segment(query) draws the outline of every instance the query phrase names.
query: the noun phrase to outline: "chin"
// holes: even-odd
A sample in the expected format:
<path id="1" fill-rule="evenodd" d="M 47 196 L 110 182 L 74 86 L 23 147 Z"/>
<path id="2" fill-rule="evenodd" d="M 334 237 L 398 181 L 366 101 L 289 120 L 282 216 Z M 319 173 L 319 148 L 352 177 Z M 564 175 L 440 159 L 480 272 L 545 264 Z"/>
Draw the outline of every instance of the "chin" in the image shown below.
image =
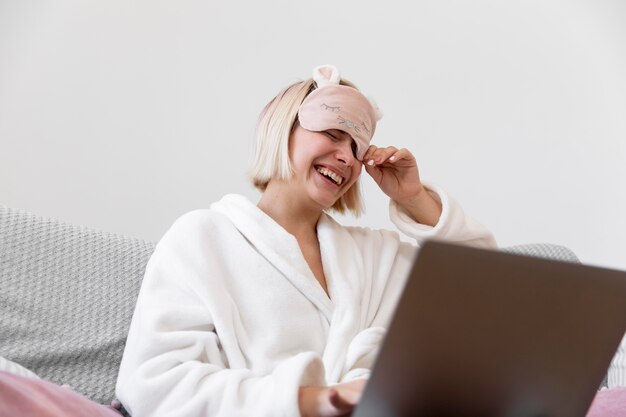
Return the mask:
<path id="1" fill-rule="evenodd" d="M 317 203 L 317 205 L 321 207 L 322 210 L 327 210 L 331 208 L 339 199 L 341 197 L 336 197 L 330 198 L 327 196 L 323 196 L 318 194 L 314 194 L 310 196 L 312 200 Z"/>

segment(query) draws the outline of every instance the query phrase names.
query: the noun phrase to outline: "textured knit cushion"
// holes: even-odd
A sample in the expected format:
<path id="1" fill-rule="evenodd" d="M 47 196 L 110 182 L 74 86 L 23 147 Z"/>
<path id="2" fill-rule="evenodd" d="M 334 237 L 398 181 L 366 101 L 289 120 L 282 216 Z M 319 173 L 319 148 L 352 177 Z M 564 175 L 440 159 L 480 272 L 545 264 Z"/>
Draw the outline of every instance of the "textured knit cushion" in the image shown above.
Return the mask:
<path id="1" fill-rule="evenodd" d="M 66 384 L 87 397 L 102 404 L 109 404 L 114 397 L 114 387 L 130 321 L 146 264 L 154 248 L 152 243 L 71 225 L 0 206 L 0 355 L 33 371 L 42 378 L 61 385 Z"/>
<path id="2" fill-rule="evenodd" d="M 90 400 L 69 389 L 49 382 L 0 371 L 0 416 L 12 416 L 27 417 L 31 416 L 42 417 L 121 417 L 118 412 Z"/>
<path id="3" fill-rule="evenodd" d="M 573 251 L 563 246 L 553 244 L 535 243 L 537 244 L 516 245 L 502 248 L 502 251 L 531 256 L 546 258 L 569 262 L 579 263 L 579 260 Z"/>

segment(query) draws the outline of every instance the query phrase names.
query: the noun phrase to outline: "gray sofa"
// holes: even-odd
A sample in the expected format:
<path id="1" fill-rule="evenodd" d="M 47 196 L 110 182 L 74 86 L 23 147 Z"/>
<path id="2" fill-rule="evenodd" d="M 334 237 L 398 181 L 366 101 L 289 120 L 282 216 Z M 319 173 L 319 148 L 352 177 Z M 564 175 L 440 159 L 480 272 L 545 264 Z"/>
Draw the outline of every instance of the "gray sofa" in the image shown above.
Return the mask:
<path id="1" fill-rule="evenodd" d="M 96 402 L 109 405 L 114 398 L 115 381 L 136 299 L 147 262 L 155 247 L 155 243 L 77 226 L 0 205 L 0 356 L 24 366 L 43 378 L 58 384 L 66 384 Z M 532 244 L 503 248 L 507 251 L 568 261 L 579 262 L 574 253 L 565 247 L 549 244 Z"/>

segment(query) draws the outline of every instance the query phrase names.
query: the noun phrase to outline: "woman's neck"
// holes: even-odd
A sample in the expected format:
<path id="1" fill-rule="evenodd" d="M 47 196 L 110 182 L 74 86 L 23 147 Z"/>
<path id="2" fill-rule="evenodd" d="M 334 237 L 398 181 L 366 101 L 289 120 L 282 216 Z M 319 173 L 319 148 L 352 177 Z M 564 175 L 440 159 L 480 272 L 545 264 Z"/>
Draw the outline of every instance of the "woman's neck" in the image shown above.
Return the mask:
<path id="1" fill-rule="evenodd" d="M 308 206 L 291 194 L 279 189 L 279 187 L 272 186 L 272 181 L 262 195 L 257 205 L 260 209 L 268 215 L 288 232 L 297 238 L 316 234 L 316 226 L 322 211 Z"/>

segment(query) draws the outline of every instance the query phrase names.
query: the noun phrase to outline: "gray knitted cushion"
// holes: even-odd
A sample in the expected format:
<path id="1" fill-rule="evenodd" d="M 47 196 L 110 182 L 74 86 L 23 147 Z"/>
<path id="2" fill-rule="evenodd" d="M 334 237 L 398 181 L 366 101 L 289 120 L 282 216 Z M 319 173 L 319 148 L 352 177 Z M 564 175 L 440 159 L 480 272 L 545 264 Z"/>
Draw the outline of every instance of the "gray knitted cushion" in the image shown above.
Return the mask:
<path id="1" fill-rule="evenodd" d="M 536 243 L 537 244 L 516 245 L 502 248 L 502 251 L 524 255 L 546 258 L 563 261 L 578 263 L 580 262 L 575 253 L 566 247 L 554 244 Z"/>
<path id="2" fill-rule="evenodd" d="M 146 264 L 154 248 L 153 243 L 97 231 L 43 218 L 0 205 L 0 355 L 24 366 L 43 378 L 59 384 L 66 384 L 95 401 L 108 405 L 114 397 L 114 387 L 130 321 Z"/>

